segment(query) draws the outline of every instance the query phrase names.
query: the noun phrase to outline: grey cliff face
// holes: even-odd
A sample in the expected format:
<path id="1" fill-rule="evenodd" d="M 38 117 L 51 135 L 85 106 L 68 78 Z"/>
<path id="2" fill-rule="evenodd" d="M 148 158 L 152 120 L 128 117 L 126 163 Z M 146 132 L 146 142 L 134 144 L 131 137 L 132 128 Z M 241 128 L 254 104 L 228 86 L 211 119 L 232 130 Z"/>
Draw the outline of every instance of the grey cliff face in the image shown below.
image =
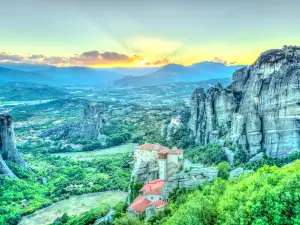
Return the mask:
<path id="1" fill-rule="evenodd" d="M 219 139 L 223 139 L 232 141 L 235 149 L 239 148 L 247 151 L 252 156 L 257 154 L 259 150 L 264 149 L 269 157 L 285 157 L 294 152 L 300 150 L 300 47 L 284 47 L 283 49 L 277 50 L 270 50 L 263 53 L 252 66 L 240 69 L 233 74 L 232 83 L 229 87 L 224 89 L 219 85 L 205 93 L 196 89 L 192 96 L 191 103 L 191 111 L 192 115 L 189 124 L 191 132 L 195 139 L 196 143 L 203 144 L 214 142 Z"/>
<path id="2" fill-rule="evenodd" d="M 94 103 L 90 103 L 86 109 L 84 111 L 84 115 L 80 126 L 81 134 L 80 134 L 83 139 L 87 138 L 101 140 L 100 129 L 106 125 L 108 124 L 108 120 L 104 113 L 102 108 L 100 104 Z"/>
<path id="3" fill-rule="evenodd" d="M 108 120 L 102 108 L 101 104 L 95 103 L 90 103 L 84 111 L 83 116 L 80 122 L 75 124 L 66 124 L 49 130 L 38 135 L 41 137 L 51 136 L 55 135 L 57 137 L 66 137 L 78 139 L 86 139 L 97 140 L 105 143 L 106 137 L 100 133 L 101 128 L 109 124 Z"/>
<path id="4" fill-rule="evenodd" d="M 18 151 L 16 147 L 14 132 L 13 125 L 12 117 L 8 115 L 0 115 L 0 174 L 6 175 L 10 177 L 15 177 L 15 176 L 8 167 L 5 163 L 1 155 L 5 155 L 5 159 L 12 162 L 24 167 L 25 169 L 29 169 L 28 165 L 24 160 Z"/>

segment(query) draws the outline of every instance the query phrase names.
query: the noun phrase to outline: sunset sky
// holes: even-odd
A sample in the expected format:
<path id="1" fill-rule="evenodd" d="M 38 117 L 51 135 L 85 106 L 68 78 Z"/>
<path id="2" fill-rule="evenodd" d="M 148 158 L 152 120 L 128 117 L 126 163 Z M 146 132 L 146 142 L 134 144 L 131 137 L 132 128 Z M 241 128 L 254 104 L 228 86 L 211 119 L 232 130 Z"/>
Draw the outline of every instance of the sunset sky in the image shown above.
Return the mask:
<path id="1" fill-rule="evenodd" d="M 203 61 L 218 61 L 230 64 L 251 64 L 262 51 L 273 48 L 280 48 L 284 45 L 300 45 L 300 0 L 173 0 L 154 0 L 150 1 L 136 0 L 0 0 L 0 62 L 4 61 L 47 64 L 61 66 L 69 66 L 114 67 L 160 66 L 170 63 L 177 63 L 185 65 Z"/>

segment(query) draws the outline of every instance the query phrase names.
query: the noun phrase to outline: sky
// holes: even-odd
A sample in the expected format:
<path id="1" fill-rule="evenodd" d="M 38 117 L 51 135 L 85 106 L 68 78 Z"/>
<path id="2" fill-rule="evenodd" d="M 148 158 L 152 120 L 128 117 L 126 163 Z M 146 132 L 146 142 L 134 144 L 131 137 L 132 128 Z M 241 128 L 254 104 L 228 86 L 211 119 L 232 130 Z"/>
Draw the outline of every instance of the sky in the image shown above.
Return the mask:
<path id="1" fill-rule="evenodd" d="M 174 63 L 189 65 L 203 61 L 221 62 L 229 65 L 234 64 L 252 64 L 261 52 L 269 49 L 280 48 L 285 45 L 300 45 L 300 0 L 158 0 L 38 0 L 0 0 L 0 62 L 7 61 L 21 63 L 37 63 L 61 66 L 118 67 L 132 67 L 159 66 Z"/>

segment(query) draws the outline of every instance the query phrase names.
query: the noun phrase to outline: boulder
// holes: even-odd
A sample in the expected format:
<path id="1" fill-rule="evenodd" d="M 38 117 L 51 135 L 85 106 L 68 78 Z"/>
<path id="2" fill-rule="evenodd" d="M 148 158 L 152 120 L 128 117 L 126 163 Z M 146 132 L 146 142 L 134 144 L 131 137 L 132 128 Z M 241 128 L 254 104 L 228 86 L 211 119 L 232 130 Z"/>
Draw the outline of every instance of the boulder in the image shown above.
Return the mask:
<path id="1" fill-rule="evenodd" d="M 241 176 L 243 174 L 244 170 L 243 168 L 239 167 L 235 169 L 230 172 L 230 177 L 236 178 Z"/>

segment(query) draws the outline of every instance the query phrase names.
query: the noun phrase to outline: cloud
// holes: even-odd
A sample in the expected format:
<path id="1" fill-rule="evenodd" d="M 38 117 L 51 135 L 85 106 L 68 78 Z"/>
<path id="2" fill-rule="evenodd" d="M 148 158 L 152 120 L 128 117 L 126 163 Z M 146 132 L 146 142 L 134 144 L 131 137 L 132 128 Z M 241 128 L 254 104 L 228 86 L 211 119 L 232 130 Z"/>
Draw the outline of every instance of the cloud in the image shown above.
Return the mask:
<path id="1" fill-rule="evenodd" d="M 38 55 L 32 55 L 27 58 L 31 59 L 40 59 L 44 58 L 44 55 L 40 54 Z"/>
<path id="2" fill-rule="evenodd" d="M 155 61 L 153 62 L 148 62 L 144 64 L 148 65 L 165 65 L 170 63 L 170 62 L 167 58 L 163 58 L 165 59 Z"/>
<path id="3" fill-rule="evenodd" d="M 50 57 L 44 57 L 42 61 L 42 63 L 43 63 L 51 65 L 62 65 L 66 64 L 68 65 L 70 60 L 68 59 L 70 58 L 66 58 L 57 56 L 54 56 Z"/>
<path id="4" fill-rule="evenodd" d="M 231 62 L 226 65 L 238 65 L 238 62 L 234 61 Z"/>
<path id="5" fill-rule="evenodd" d="M 9 62 L 28 63 L 33 64 L 37 63 L 58 66 L 94 66 L 98 67 L 113 66 L 115 65 L 120 66 L 124 65 L 125 66 L 156 66 L 169 64 L 171 62 L 166 58 L 154 61 L 148 61 L 142 56 L 138 55 L 134 55 L 130 56 L 126 54 L 119 53 L 106 51 L 107 52 L 100 52 L 95 50 L 93 51 L 89 51 L 74 55 L 70 57 L 54 56 L 46 56 L 43 54 L 35 54 L 24 56 L 22 56 L 5 52 L 0 53 L 0 62 Z"/>
<path id="6" fill-rule="evenodd" d="M 25 58 L 22 56 L 18 55 L 5 52 L 1 52 L 0 55 L 0 61 L 6 61 L 19 62 L 23 60 Z"/>
<path id="7" fill-rule="evenodd" d="M 227 61 L 223 60 L 222 59 L 218 57 L 214 57 L 211 61 L 211 62 L 220 63 L 226 65 L 227 65 Z"/>
<path id="8" fill-rule="evenodd" d="M 114 52 L 103 52 L 101 53 L 97 51 L 88 51 L 90 52 L 85 52 L 78 56 L 77 56 L 70 58 L 70 62 L 71 64 L 82 65 L 87 65 L 91 66 L 91 65 L 112 64 L 121 64 L 132 63 L 136 61 L 143 60 L 143 57 L 135 55 L 131 57 L 127 55 Z"/>

